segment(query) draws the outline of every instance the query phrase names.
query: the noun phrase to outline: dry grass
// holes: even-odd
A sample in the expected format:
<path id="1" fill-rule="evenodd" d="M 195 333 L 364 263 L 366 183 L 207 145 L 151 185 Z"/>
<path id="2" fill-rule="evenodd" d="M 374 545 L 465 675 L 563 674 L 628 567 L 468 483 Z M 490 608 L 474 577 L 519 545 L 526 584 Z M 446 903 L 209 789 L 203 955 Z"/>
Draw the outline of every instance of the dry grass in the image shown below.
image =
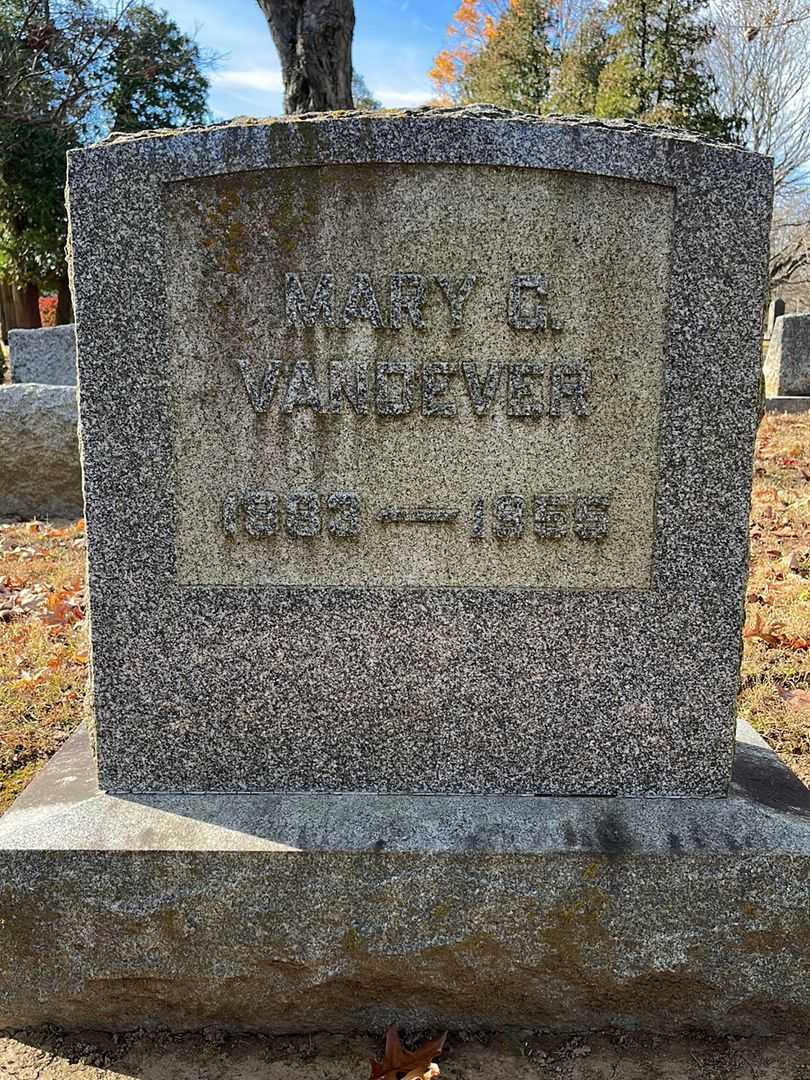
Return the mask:
<path id="1" fill-rule="evenodd" d="M 36 771 L 56 750 L 81 720 L 87 667 L 87 648 L 83 593 L 86 542 L 83 521 L 60 528 L 33 521 L 17 525 L 0 525 L 0 812 L 6 809 Z"/>
<path id="2" fill-rule="evenodd" d="M 763 735 L 806 784 L 810 782 L 810 415 L 767 415 L 759 429 L 751 522 L 751 566 L 746 603 L 746 626 L 740 702 L 741 712 Z"/>
<path id="3" fill-rule="evenodd" d="M 83 521 L 61 528 L 37 522 L 0 526 L 0 814 L 81 720 L 87 669 L 87 647 L 83 605 L 85 546 Z M 810 785 L 810 416 L 769 416 L 763 420 L 758 439 L 751 536 L 752 563 L 747 598 L 747 612 L 740 701 L 741 711 L 803 780 Z"/>

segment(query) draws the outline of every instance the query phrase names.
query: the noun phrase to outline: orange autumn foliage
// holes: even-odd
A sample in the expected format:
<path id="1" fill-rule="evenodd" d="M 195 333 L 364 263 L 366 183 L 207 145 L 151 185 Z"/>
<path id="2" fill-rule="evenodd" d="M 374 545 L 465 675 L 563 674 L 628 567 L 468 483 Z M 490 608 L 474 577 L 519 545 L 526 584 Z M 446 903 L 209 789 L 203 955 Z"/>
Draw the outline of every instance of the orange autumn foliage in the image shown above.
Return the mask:
<path id="1" fill-rule="evenodd" d="M 435 104 L 450 104 L 456 100 L 459 84 L 466 66 L 472 58 L 478 54 L 497 33 L 499 20 L 508 9 L 519 11 L 524 0 L 462 0 L 447 29 L 448 38 L 455 39 L 454 44 L 440 51 L 428 73 L 436 91 Z"/>

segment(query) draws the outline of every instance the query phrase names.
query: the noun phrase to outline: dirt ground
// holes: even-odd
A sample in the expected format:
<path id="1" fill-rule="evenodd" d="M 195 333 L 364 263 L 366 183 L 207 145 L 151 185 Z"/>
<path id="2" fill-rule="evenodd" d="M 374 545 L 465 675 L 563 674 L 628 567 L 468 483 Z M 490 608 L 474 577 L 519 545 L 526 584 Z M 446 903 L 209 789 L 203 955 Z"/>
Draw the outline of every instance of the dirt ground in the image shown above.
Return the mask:
<path id="1" fill-rule="evenodd" d="M 87 1032 L 68 1035 L 50 1029 L 0 1037 L 0 1080 L 253 1080 L 367 1080 L 369 1073 L 368 1056 L 382 1056 L 382 1038 L 349 1037 L 321 1034 L 293 1037 L 234 1036 L 212 1031 L 193 1035 L 137 1033 L 114 1036 Z M 631 1036 L 614 1032 L 583 1036 L 552 1036 L 526 1032 L 508 1035 L 452 1034 L 439 1063 L 443 1080 L 683 1080 L 810 1080 L 810 1034 L 803 1038 L 738 1038 Z"/>

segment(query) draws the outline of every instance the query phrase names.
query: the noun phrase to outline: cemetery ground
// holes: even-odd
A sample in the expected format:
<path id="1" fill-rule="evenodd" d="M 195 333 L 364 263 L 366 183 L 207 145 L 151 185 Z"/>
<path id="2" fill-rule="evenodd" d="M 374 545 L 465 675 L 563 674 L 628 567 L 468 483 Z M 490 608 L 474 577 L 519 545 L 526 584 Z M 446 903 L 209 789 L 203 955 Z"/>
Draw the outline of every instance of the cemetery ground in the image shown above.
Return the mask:
<path id="1" fill-rule="evenodd" d="M 258 1080 L 367 1080 L 369 1056 L 381 1056 L 381 1037 L 317 1034 L 292 1037 L 269 1037 L 249 1034 L 233 1035 L 212 1031 L 197 1035 L 135 1032 L 116 1036 L 85 1032 L 66 1034 L 50 1030 L 0 1037 L 0 1080 Z M 786 1037 L 752 1038 L 662 1037 L 612 1032 L 583 1036 L 520 1033 L 455 1033 L 448 1041 L 446 1052 L 438 1059 L 442 1080 L 810 1080 L 810 1040 Z"/>

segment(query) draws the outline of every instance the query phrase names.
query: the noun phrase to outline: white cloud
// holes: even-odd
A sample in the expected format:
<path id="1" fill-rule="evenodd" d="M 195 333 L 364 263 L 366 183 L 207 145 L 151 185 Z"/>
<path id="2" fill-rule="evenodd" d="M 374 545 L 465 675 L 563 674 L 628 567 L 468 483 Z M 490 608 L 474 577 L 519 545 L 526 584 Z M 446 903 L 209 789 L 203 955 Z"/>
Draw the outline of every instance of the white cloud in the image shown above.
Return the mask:
<path id="1" fill-rule="evenodd" d="M 213 84 L 226 88 L 236 88 L 253 90 L 265 92 L 283 92 L 283 82 L 280 70 L 268 68 L 254 68 L 245 70 L 227 70 L 213 73 L 209 78 Z"/>
<path id="2" fill-rule="evenodd" d="M 433 94 L 428 90 L 401 91 L 392 89 L 376 89 L 371 92 L 381 101 L 384 106 L 419 106 L 427 103 Z"/>

